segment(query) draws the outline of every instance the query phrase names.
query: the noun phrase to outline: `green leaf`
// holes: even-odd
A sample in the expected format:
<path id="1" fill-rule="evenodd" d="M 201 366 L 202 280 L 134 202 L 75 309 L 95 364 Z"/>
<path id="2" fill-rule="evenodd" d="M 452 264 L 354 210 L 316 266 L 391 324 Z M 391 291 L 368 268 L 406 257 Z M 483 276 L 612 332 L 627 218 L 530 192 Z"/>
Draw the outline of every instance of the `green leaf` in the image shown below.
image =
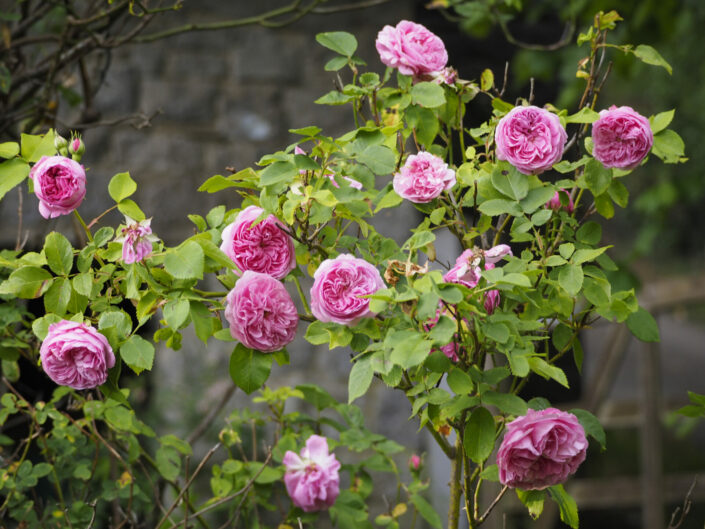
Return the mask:
<path id="1" fill-rule="evenodd" d="M 672 67 L 659 53 L 656 49 L 648 45 L 639 44 L 634 51 L 635 56 L 643 62 L 647 64 L 658 66 L 665 68 L 670 76 L 672 73 Z"/>
<path id="2" fill-rule="evenodd" d="M 632 334 L 640 340 L 646 342 L 660 342 L 660 336 L 658 324 L 652 315 L 647 311 L 641 307 L 636 311 L 627 316 L 626 323 Z"/>
<path id="3" fill-rule="evenodd" d="M 580 227 L 576 233 L 576 239 L 580 242 L 587 244 L 594 245 L 598 244 L 602 236 L 602 227 L 596 222 L 592 221 L 588 221 Z"/>
<path id="4" fill-rule="evenodd" d="M 522 212 L 517 203 L 513 201 L 502 199 L 492 199 L 484 202 L 479 205 L 478 208 L 483 214 L 490 216 L 497 216 L 501 214 L 507 213 L 513 216 L 521 216 Z"/>
<path id="5" fill-rule="evenodd" d="M 465 394 L 466 395 L 470 394 L 473 390 L 474 384 L 470 376 L 460 369 L 456 368 L 447 375 L 447 382 L 452 391 L 457 394 L 461 395 Z"/>
<path id="6" fill-rule="evenodd" d="M 541 490 L 526 490 L 516 489 L 516 493 L 518 498 L 527 508 L 532 519 L 536 520 L 542 514 L 545 497 L 545 491 Z"/>
<path id="7" fill-rule="evenodd" d="M 94 235 L 94 241 L 95 246 L 99 248 L 105 245 L 114 235 L 114 228 L 107 226 L 99 229 Z"/>
<path id="8" fill-rule="evenodd" d="M 517 416 L 521 416 L 527 414 L 527 405 L 525 401 L 516 395 L 491 391 L 486 391 L 481 395 L 482 404 L 496 406 L 501 412 Z"/>
<path id="9" fill-rule="evenodd" d="M 232 187 L 236 187 L 239 185 L 232 180 L 231 180 L 221 175 L 214 175 L 206 180 L 196 191 L 203 192 L 213 193 Z"/>
<path id="10" fill-rule="evenodd" d="M 559 508 L 561 520 L 573 529 L 578 529 L 579 525 L 578 509 L 575 500 L 567 493 L 562 485 L 555 485 L 548 488 L 548 490 L 552 498 L 557 504 Z"/>
<path id="11" fill-rule="evenodd" d="M 123 361 L 138 375 L 144 370 L 151 370 L 153 365 L 155 350 L 152 344 L 138 335 L 132 335 L 120 348 L 120 355 Z"/>
<path id="12" fill-rule="evenodd" d="M 317 34 L 315 38 L 318 43 L 327 48 L 333 51 L 349 58 L 353 55 L 357 48 L 358 44 L 356 38 L 350 33 L 339 31 L 334 32 L 326 32 Z"/>
<path id="13" fill-rule="evenodd" d="M 238 344 L 231 355 L 229 367 L 229 373 L 234 383 L 244 391 L 248 395 L 261 388 L 268 378 L 270 373 L 273 360 L 273 355 L 264 353 L 246 347 L 242 344 Z"/>
<path id="14" fill-rule="evenodd" d="M 110 181 L 108 186 L 108 190 L 111 197 L 116 203 L 120 203 L 123 200 L 134 194 L 137 189 L 137 185 L 128 172 L 122 172 L 124 173 L 119 173 L 113 176 Z"/>
<path id="15" fill-rule="evenodd" d="M 681 161 L 684 154 L 685 145 L 681 137 L 674 131 L 670 129 L 666 129 L 655 135 L 652 152 L 666 163 L 677 163 Z"/>
<path id="16" fill-rule="evenodd" d="M 599 119 L 599 113 L 588 107 L 585 107 L 576 113 L 566 117 L 566 123 L 592 123 L 598 119 Z"/>
<path id="17" fill-rule="evenodd" d="M 157 449 L 156 456 L 156 461 L 157 469 L 164 478 L 169 481 L 174 481 L 179 476 L 181 469 L 181 461 L 179 453 L 176 448 L 166 445 L 162 445 Z"/>
<path id="18" fill-rule="evenodd" d="M 146 216 L 135 202 L 131 199 L 127 198 L 128 199 L 124 199 L 118 203 L 118 209 L 122 214 L 127 216 L 137 221 L 145 220 Z"/>
<path id="19" fill-rule="evenodd" d="M 595 207 L 598 213 L 603 217 L 608 219 L 614 217 L 614 207 L 611 199 L 608 194 L 602 194 L 602 195 L 595 197 Z"/>
<path id="20" fill-rule="evenodd" d="M 607 191 L 612 180 L 612 170 L 604 167 L 600 162 L 592 158 L 586 165 L 583 177 L 589 190 L 597 197 Z"/>
<path id="21" fill-rule="evenodd" d="M 572 296 L 576 296 L 582 287 L 584 276 L 582 268 L 578 265 L 572 264 L 568 264 L 560 268 L 558 279 L 560 285 L 566 292 Z"/>
<path id="22" fill-rule="evenodd" d="M 395 207 L 402 203 L 403 201 L 402 197 L 397 194 L 393 189 L 390 189 L 382 198 L 379 202 L 376 207 L 375 212 L 376 213 L 382 209 Z"/>
<path id="23" fill-rule="evenodd" d="M 505 165 L 496 168 L 491 175 L 491 182 L 495 189 L 506 196 L 518 201 L 526 197 L 529 190 L 529 180 L 527 176 L 521 173 L 512 166 Z"/>
<path id="24" fill-rule="evenodd" d="M 53 130 L 49 130 L 44 136 L 35 135 L 21 134 L 21 157 L 28 162 L 37 162 L 44 156 L 52 156 L 56 154 L 56 149 L 54 145 L 54 141 L 55 135 Z"/>
<path id="25" fill-rule="evenodd" d="M 569 412 L 576 416 L 587 434 L 593 437 L 600 445 L 603 450 L 606 448 L 606 434 L 602 426 L 597 418 L 593 414 L 586 410 L 580 409 L 573 409 Z"/>
<path id="26" fill-rule="evenodd" d="M 50 232 L 45 239 L 44 250 L 48 265 L 53 272 L 58 275 L 67 275 L 71 272 L 73 261 L 73 249 L 67 238 L 63 235 L 57 232 Z"/>
<path id="27" fill-rule="evenodd" d="M 204 252 L 200 245 L 194 241 L 187 241 L 177 248 L 168 250 L 165 258 L 164 265 L 167 272 L 174 277 L 178 279 L 202 279 L 204 267 Z"/>
<path id="28" fill-rule="evenodd" d="M 529 357 L 529 364 L 532 371 L 547 379 L 552 379 L 567 388 L 569 387 L 566 375 L 562 369 L 550 364 L 543 359 L 537 356 Z"/>
<path id="29" fill-rule="evenodd" d="M 28 164 L 24 161 L 18 158 L 14 158 L 1 163 L 0 164 L 0 200 L 4 197 L 6 193 L 25 180 L 29 173 L 30 169 Z"/>
<path id="30" fill-rule="evenodd" d="M 398 365 L 404 369 L 408 369 L 422 363 L 427 358 L 432 346 L 432 342 L 428 340 L 421 334 L 413 331 L 410 335 L 398 341 L 394 339 L 388 340 L 395 344 L 390 356 L 390 361 L 396 365 Z M 387 337 L 407 334 L 403 331 L 388 335 Z"/>
<path id="31" fill-rule="evenodd" d="M 419 82 L 412 87 L 410 93 L 412 98 L 412 102 L 426 108 L 435 108 L 445 104 L 445 94 L 443 88 L 438 84 L 431 82 Z"/>
<path id="32" fill-rule="evenodd" d="M 570 260 L 574 264 L 578 265 L 587 262 L 592 261 L 596 259 L 606 251 L 610 247 L 603 247 L 596 249 L 578 249 L 572 256 Z"/>
<path id="33" fill-rule="evenodd" d="M 298 175 L 298 169 L 294 163 L 286 161 L 276 161 L 261 171 L 259 183 L 262 186 L 268 186 L 280 183 L 291 183 L 296 175 Z"/>
<path id="34" fill-rule="evenodd" d="M 489 69 L 485 69 L 481 74 L 480 83 L 480 87 L 482 91 L 489 91 L 494 85 L 494 77 L 493 72 Z"/>
<path id="35" fill-rule="evenodd" d="M 371 357 L 368 356 L 359 360 L 354 363 L 349 376 L 348 385 L 348 404 L 352 403 L 357 398 L 365 394 L 370 385 L 374 375 L 374 371 L 372 366 Z"/>
<path id="36" fill-rule="evenodd" d="M 611 183 L 608 189 L 608 193 L 611 199 L 621 207 L 624 208 L 626 207 L 628 203 L 629 193 L 625 185 L 619 180 L 614 179 Z"/>
<path id="37" fill-rule="evenodd" d="M 50 286 L 53 278 L 49 272 L 42 268 L 31 266 L 25 266 L 11 273 L 8 279 L 0 284 L 0 294 L 12 294 L 20 298 L 27 299 L 32 299 L 40 297 Z"/>
<path id="38" fill-rule="evenodd" d="M 371 171 L 377 175 L 386 175 L 392 173 L 396 166 L 396 156 L 392 150 L 385 146 L 381 145 L 371 145 L 366 148 L 357 156 L 357 160 L 368 167 Z"/>
<path id="39" fill-rule="evenodd" d="M 674 117 L 675 109 L 663 112 L 650 117 L 649 120 L 652 132 L 654 135 L 666 129 L 671 122 Z"/>
<path id="40" fill-rule="evenodd" d="M 348 57 L 339 56 L 331 59 L 324 65 L 324 71 L 337 71 L 344 67 L 348 62 Z"/>
<path id="41" fill-rule="evenodd" d="M 488 323 L 483 328 L 485 335 L 493 340 L 498 343 L 505 343 L 508 341 L 510 333 L 509 328 L 503 323 Z"/>
<path id="42" fill-rule="evenodd" d="M 479 464 L 486 460 L 490 455 L 494 447 L 495 423 L 493 416 L 486 408 L 478 407 L 472 413 L 465 427 L 463 437 L 464 448 L 467 456 L 474 462 Z"/>
<path id="43" fill-rule="evenodd" d="M 167 302 L 163 309 L 164 317 L 168 326 L 175 330 L 181 328 L 188 318 L 190 309 L 190 304 L 188 300 L 184 299 L 180 299 L 178 300 L 171 300 Z"/>
<path id="44" fill-rule="evenodd" d="M 417 494 L 412 494 L 410 498 L 416 509 L 426 521 L 435 529 L 443 529 L 441 518 L 429 503 L 424 498 Z"/>
<path id="45" fill-rule="evenodd" d="M 132 322 L 129 316 L 124 312 L 120 310 L 112 310 L 102 313 L 99 319 L 98 326 L 99 330 L 104 330 L 113 327 L 117 330 L 121 338 L 125 338 L 132 332 Z"/>
<path id="46" fill-rule="evenodd" d="M 354 99 L 354 97 L 349 95 L 344 94 L 336 90 L 333 90 L 315 100 L 314 104 L 337 105 L 341 105 L 345 104 Z"/>
<path id="47" fill-rule="evenodd" d="M 547 208 L 548 209 L 541 210 L 535 213 L 531 217 L 531 223 L 535 226 L 541 226 L 545 224 L 552 217 L 553 211 Z"/>
<path id="48" fill-rule="evenodd" d="M 19 144 L 15 142 L 5 142 L 0 144 L 0 158 L 7 159 L 13 158 L 19 154 L 20 150 Z"/>
<path id="49" fill-rule="evenodd" d="M 521 200 L 520 204 L 521 208 L 525 213 L 530 214 L 537 210 L 538 208 L 543 206 L 553 197 L 555 192 L 552 186 L 535 187 L 527 192 L 526 197 Z"/>
<path id="50" fill-rule="evenodd" d="M 45 309 L 48 312 L 52 312 L 58 315 L 65 315 L 72 293 L 71 283 L 67 278 L 56 278 L 56 279 L 45 293 L 43 297 Z"/>

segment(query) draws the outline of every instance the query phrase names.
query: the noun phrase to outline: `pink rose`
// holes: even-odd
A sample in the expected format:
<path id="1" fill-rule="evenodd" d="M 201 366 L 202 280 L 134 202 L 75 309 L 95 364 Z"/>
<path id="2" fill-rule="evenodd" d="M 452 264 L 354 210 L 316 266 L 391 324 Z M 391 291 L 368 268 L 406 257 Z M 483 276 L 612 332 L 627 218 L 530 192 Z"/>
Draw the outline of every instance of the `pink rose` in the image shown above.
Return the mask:
<path id="1" fill-rule="evenodd" d="M 567 138 L 567 134 L 557 115 L 535 106 L 519 106 L 514 108 L 499 121 L 495 133 L 496 151 L 498 160 L 506 160 L 524 174 L 539 174 L 549 169 L 561 159 Z"/>
<path id="2" fill-rule="evenodd" d="M 488 315 L 492 315 L 501 302 L 501 297 L 499 291 L 495 289 L 488 291 L 484 294 L 484 307 Z"/>
<path id="3" fill-rule="evenodd" d="M 107 370 L 115 365 L 115 357 L 113 351 L 106 338 L 91 326 L 66 320 L 49 325 L 48 333 L 40 348 L 40 356 L 43 370 L 57 384 L 70 387 L 78 390 L 94 388 L 106 382 L 108 374 Z"/>
<path id="4" fill-rule="evenodd" d="M 414 454 L 410 457 L 409 462 L 409 467 L 412 472 L 417 472 L 420 470 L 421 462 L 421 458 L 416 454 Z"/>
<path id="5" fill-rule="evenodd" d="M 487 270 L 493 268 L 495 264 L 507 255 L 512 255 L 511 248 L 505 244 L 500 244 L 485 251 L 478 249 L 470 249 L 463 251 L 456 260 L 455 264 L 443 277 L 446 282 L 463 284 L 469 288 L 475 288 L 481 277 L 481 272 L 480 263 L 484 258 L 485 268 Z"/>
<path id="6" fill-rule="evenodd" d="M 563 209 L 570 214 L 574 212 L 574 205 L 573 201 L 568 192 L 564 189 L 560 189 L 559 191 L 556 191 L 554 195 L 545 205 L 546 208 L 556 211 Z M 560 194 L 563 194 L 567 197 L 568 203 L 565 207 L 561 203 Z"/>
<path id="7" fill-rule="evenodd" d="M 638 166 L 650 151 L 653 144 L 653 134 L 648 119 L 638 113 L 628 106 L 617 107 L 613 105 L 608 110 L 600 111 L 600 118 L 592 124 L 593 156 L 607 168 L 632 169 Z"/>
<path id="8" fill-rule="evenodd" d="M 444 69 L 448 60 L 448 55 L 442 40 L 423 26 L 410 21 L 402 20 L 394 27 L 387 25 L 379 32 L 375 44 L 381 60 L 385 65 L 398 69 L 400 73 L 413 76 L 421 76 L 438 72 Z"/>
<path id="9" fill-rule="evenodd" d="M 120 236 L 115 239 L 116 242 L 122 242 L 122 259 L 125 264 L 140 262 L 152 253 L 153 243 L 158 239 L 152 235 L 151 225 L 151 218 L 140 222 L 134 220 L 126 216 L 126 226 L 119 231 Z"/>
<path id="10" fill-rule="evenodd" d="M 459 337 L 457 333 L 455 333 L 452 340 L 447 344 L 441 346 L 437 349 L 432 349 L 429 354 L 439 350 L 449 359 L 453 362 L 456 363 L 460 361 L 459 353 L 461 352 L 461 348 L 458 343 Z M 433 329 L 442 315 L 445 315 L 457 322 L 452 314 L 447 311 L 442 301 L 439 301 L 439 307 L 434 318 L 428 320 L 424 325 L 424 329 L 429 332 Z M 463 320 L 467 329 L 467 320 Z"/>
<path id="11" fill-rule="evenodd" d="M 540 490 L 563 482 L 576 471 L 579 465 L 584 461 L 588 444 L 584 430 L 575 415 L 551 407 L 540 411 L 528 410 L 526 415 L 518 418 L 507 425 L 505 435 L 497 454 L 497 462 L 499 469 L 499 477 L 502 484 L 526 490 Z"/>
<path id="12" fill-rule="evenodd" d="M 339 470 L 341 465 L 334 454 L 329 454 L 327 438 L 312 434 L 306 441 L 306 446 L 297 454 L 292 451 L 287 451 L 283 459 L 283 463 L 286 467 L 284 478 L 287 491 L 294 505 L 306 512 L 318 511 L 332 506 L 339 494 Z"/>
<path id="13" fill-rule="evenodd" d="M 369 309 L 369 299 L 360 297 L 372 294 L 385 286 L 379 271 L 371 264 L 364 260 L 355 257 L 349 254 L 342 254 L 333 259 L 328 259 L 322 262 L 314 274 L 314 283 L 311 289 L 311 309 L 315 317 L 322 322 L 333 322 L 350 326 L 357 324 L 362 318 L 375 316 Z"/>
<path id="14" fill-rule="evenodd" d="M 298 320 L 298 312 L 288 292 L 280 282 L 269 275 L 247 270 L 226 297 L 225 319 L 229 322 L 231 335 L 247 347 L 264 352 L 278 351 L 295 339 Z"/>
<path id="15" fill-rule="evenodd" d="M 402 197 L 415 203 L 426 203 L 436 198 L 445 190 L 449 190 L 456 184 L 455 172 L 440 158 L 428 152 L 422 151 L 415 155 L 410 155 L 399 173 L 395 173 L 393 179 L 393 186 L 396 193 Z"/>
<path id="16" fill-rule="evenodd" d="M 294 245 L 290 237 L 283 231 L 284 225 L 273 215 L 269 215 L 259 223 L 252 227 L 253 222 L 263 213 L 263 209 L 252 205 L 239 212 L 234 222 L 223 229 L 221 249 L 225 254 L 229 256 L 241 271 L 253 271 L 267 274 L 276 279 L 282 279 L 296 266 Z"/>
<path id="17" fill-rule="evenodd" d="M 53 218 L 70 213 L 80 205 L 86 193 L 85 183 L 86 177 L 83 167 L 77 162 L 61 156 L 54 156 L 48 157 L 44 156 L 33 166 L 29 174 L 34 183 L 34 191 L 39 200 L 39 212 L 46 219 Z"/>

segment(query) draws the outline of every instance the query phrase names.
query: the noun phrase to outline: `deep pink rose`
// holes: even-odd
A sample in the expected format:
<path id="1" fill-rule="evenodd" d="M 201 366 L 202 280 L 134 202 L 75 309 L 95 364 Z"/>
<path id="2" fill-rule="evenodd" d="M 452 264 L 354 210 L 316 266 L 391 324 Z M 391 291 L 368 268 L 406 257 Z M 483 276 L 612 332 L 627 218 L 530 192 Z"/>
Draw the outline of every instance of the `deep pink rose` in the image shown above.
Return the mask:
<path id="1" fill-rule="evenodd" d="M 549 169 L 562 158 L 563 151 L 567 138 L 567 134 L 557 115 L 536 106 L 519 106 L 514 108 L 499 121 L 495 133 L 496 151 L 498 160 L 506 160 L 524 174 L 539 174 Z"/>
<path id="2" fill-rule="evenodd" d="M 584 461 L 588 444 L 584 430 L 575 415 L 551 407 L 540 411 L 528 410 L 526 415 L 518 418 L 507 425 L 505 435 L 497 454 L 497 462 L 499 469 L 499 477 L 502 484 L 526 490 L 540 490 L 563 482 L 576 471 L 579 465 Z"/>
<path id="3" fill-rule="evenodd" d="M 456 184 L 455 172 L 440 158 L 428 152 L 422 151 L 415 155 L 410 155 L 399 173 L 395 173 L 393 179 L 393 186 L 396 193 L 402 197 L 415 203 L 426 203 L 436 198 L 445 190 L 449 190 Z"/>
<path id="4" fill-rule="evenodd" d="M 448 55 L 442 40 L 423 26 L 410 21 L 402 20 L 394 27 L 387 25 L 379 32 L 375 44 L 381 60 L 385 65 L 398 69 L 400 73 L 413 76 L 421 76 L 438 72 L 444 69 L 448 60 Z"/>
<path id="5" fill-rule="evenodd" d="M 122 243 L 122 259 L 125 264 L 140 262 L 152 253 L 153 246 L 153 242 L 159 239 L 152 235 L 151 225 L 151 218 L 140 222 L 126 216 L 126 222 L 125 227 L 118 231 L 119 235 L 114 241 Z"/>
<path id="6" fill-rule="evenodd" d="M 283 463 L 286 467 L 284 478 L 287 491 L 294 505 L 306 512 L 318 511 L 332 506 L 339 494 L 339 475 L 340 463 L 336 458 L 335 454 L 329 454 L 327 438 L 316 435 L 311 435 L 306 442 L 306 446 L 297 454 L 292 451 L 287 451 L 283 459 Z"/>
<path id="7" fill-rule="evenodd" d="M 46 219 L 53 218 L 70 213 L 78 207 L 84 198 L 86 191 L 85 183 L 86 177 L 84 169 L 78 162 L 62 156 L 53 156 L 49 157 L 43 156 L 31 169 L 29 176 L 33 180 L 34 191 L 39 200 L 39 212 Z"/>
<path id="8" fill-rule="evenodd" d="M 282 279 L 296 266 L 294 245 L 290 237 L 283 231 L 284 225 L 273 215 L 269 215 L 259 223 L 252 227 L 253 222 L 263 213 L 263 209 L 252 205 L 239 212 L 234 222 L 223 229 L 221 249 L 225 254 L 229 256 L 241 271 L 253 271 L 267 274 L 276 279 Z"/>
<path id="9" fill-rule="evenodd" d="M 333 322 L 345 325 L 352 326 L 358 323 L 361 318 L 375 316 L 369 309 L 369 299 L 359 297 L 372 294 L 385 286 L 379 271 L 371 264 L 364 260 L 355 257 L 349 254 L 342 254 L 333 259 L 328 259 L 322 262 L 314 274 L 314 283 L 311 289 L 311 310 L 317 319 L 324 322 Z"/>
<path id="10" fill-rule="evenodd" d="M 556 211 L 563 209 L 569 213 L 573 213 L 574 209 L 574 204 L 569 192 L 564 189 L 560 189 L 559 191 L 556 191 L 554 195 L 545 205 L 546 208 Z M 561 203 L 561 194 L 567 197 L 568 204 L 564 207 Z"/>
<path id="11" fill-rule="evenodd" d="M 653 143 L 653 134 L 648 119 L 638 113 L 628 106 L 617 107 L 613 105 L 608 110 L 600 111 L 600 118 L 592 124 L 593 156 L 607 168 L 632 169 L 638 166 L 651 150 Z"/>
<path id="12" fill-rule="evenodd" d="M 43 369 L 50 378 L 59 385 L 68 386 L 78 390 L 94 388 L 106 382 L 108 374 L 107 370 L 115 365 L 115 357 L 112 349 L 107 339 L 92 327 L 86 324 L 63 320 L 49 326 L 48 333 L 40 348 L 40 356 Z"/>
<path id="13" fill-rule="evenodd" d="M 244 272 L 226 298 L 225 318 L 229 322 L 231 335 L 247 347 L 264 352 L 278 351 L 295 339 L 298 320 L 297 310 L 288 292 L 280 282 L 269 275 L 248 270 Z"/>

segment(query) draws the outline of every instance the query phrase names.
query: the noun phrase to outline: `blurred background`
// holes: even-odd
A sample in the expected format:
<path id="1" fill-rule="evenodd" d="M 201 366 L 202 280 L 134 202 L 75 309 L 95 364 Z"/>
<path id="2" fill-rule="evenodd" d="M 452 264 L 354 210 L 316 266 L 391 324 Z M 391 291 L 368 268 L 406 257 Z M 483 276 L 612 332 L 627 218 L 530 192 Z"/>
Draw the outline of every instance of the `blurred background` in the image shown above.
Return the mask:
<path id="1" fill-rule="evenodd" d="M 655 160 L 623 179 L 631 195 L 630 205 L 603 224 L 604 241 L 615 246 L 609 253 L 620 264 L 619 281 L 640 291 L 640 303 L 657 315 L 662 341 L 656 346 L 637 342 L 624 327 L 600 324 L 582 337 L 586 353 L 582 379 L 575 368 L 570 392 L 552 384 L 528 388 L 526 397 L 538 392 L 563 408 L 584 407 L 596 413 L 607 430 L 608 450 L 592 449 L 585 464 L 567 487 L 579 503 L 583 527 L 657 529 L 677 526 L 680 518 L 670 516 L 688 497 L 694 503 L 681 528 L 702 528 L 705 517 L 705 427 L 672 412 L 688 402 L 687 390 L 705 394 L 705 209 L 704 205 L 705 51 L 700 32 L 705 25 L 705 3 L 700 0 L 422 0 L 328 0 L 299 18 L 286 15 L 269 19 L 262 16 L 293 4 L 286 0 L 186 0 L 180 9 L 155 16 L 135 37 L 86 57 L 58 74 L 46 85 L 30 82 L 24 106 L 36 103 L 35 114 L 25 116 L 13 94 L 23 94 L 8 50 L 0 56 L 0 129 L 5 139 L 50 126 L 65 134 L 72 129 L 83 133 L 87 149 L 83 162 L 88 170 L 88 194 L 80 211 L 89 220 L 110 206 L 106 183 L 116 173 L 128 170 L 139 185 L 136 201 L 153 220 L 152 228 L 168 244 L 178 243 L 194 229 L 186 214 L 204 215 L 216 204 L 238 207 L 238 196 L 226 192 L 211 195 L 194 191 L 208 177 L 253 165 L 261 156 L 284 148 L 296 139 L 287 130 L 315 124 L 334 137 L 352 128 L 349 109 L 318 106 L 313 101 L 335 87 L 336 75 L 322 68 L 331 55 L 313 40 L 317 32 L 342 30 L 356 34 L 360 55 L 373 71 L 384 71 L 373 45 L 381 27 L 406 19 L 424 24 L 446 42 L 451 64 L 463 79 L 477 79 L 485 68 L 491 69 L 499 83 L 508 64 L 506 101 L 528 96 L 533 77 L 536 104 L 552 103 L 574 110 L 585 83 L 574 74 L 585 51 L 575 45 L 577 33 L 590 25 L 595 11 L 616 9 L 624 19 L 609 42 L 653 45 L 673 67 L 673 75 L 614 50 L 608 56 L 614 66 L 596 108 L 627 104 L 647 116 L 678 107 L 671 127 L 684 138 L 688 163 L 670 166 Z M 186 434 L 212 409 L 224 416 L 250 400 L 232 391 L 226 368 L 230 350 L 221 343 L 206 346 L 185 333 L 182 351 L 158 350 L 155 369 L 147 386 L 143 378 L 134 387 L 165 431 Z M 375 383 L 361 402 L 369 428 L 406 445 L 411 452 L 423 453 L 437 508 L 445 511 L 449 464 L 409 417 L 408 400 Z M 292 366 L 274 368 L 270 386 L 316 381 L 341 400 L 347 400 L 348 354 L 312 346 L 302 340 L 290 347 Z M 2 247 L 38 247 L 51 229 L 81 235 L 70 216 L 44 222 L 32 200 L 8 195 L 0 204 Z M 537 522 L 531 522 L 521 504 L 508 500 L 487 525 L 510 528 L 563 526 L 550 506 Z M 50 32 L 63 16 L 53 2 L 2 2 L 0 12 L 10 12 L 22 3 L 23 16 L 41 12 L 39 31 Z M 477 103 L 466 121 L 471 128 L 488 119 L 490 108 Z M 217 419 L 200 441 L 203 452 L 214 443 L 219 428 Z M 396 215 L 384 219 L 404 239 L 409 227 Z M 450 261 L 460 252 L 450 240 L 437 247 Z M 89 68 L 92 84 L 87 86 L 80 70 Z M 3 26 L 15 28 L 25 20 L 10 19 Z M 116 214 L 105 219 L 116 226 L 122 219 Z M 124 32 L 145 18 L 126 21 Z M 42 50 L 28 48 L 27 61 Z"/>

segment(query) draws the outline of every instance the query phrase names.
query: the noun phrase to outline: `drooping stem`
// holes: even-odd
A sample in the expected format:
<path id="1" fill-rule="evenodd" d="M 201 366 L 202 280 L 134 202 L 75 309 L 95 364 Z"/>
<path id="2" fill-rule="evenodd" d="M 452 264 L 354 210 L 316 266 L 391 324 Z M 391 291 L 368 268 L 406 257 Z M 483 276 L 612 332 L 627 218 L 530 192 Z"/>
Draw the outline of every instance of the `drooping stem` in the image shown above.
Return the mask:
<path id="1" fill-rule="evenodd" d="M 461 486 L 463 459 L 463 448 L 460 435 L 456 435 L 455 456 L 451 463 L 450 492 L 450 498 L 448 516 L 448 529 L 457 529 L 459 521 Z"/>

